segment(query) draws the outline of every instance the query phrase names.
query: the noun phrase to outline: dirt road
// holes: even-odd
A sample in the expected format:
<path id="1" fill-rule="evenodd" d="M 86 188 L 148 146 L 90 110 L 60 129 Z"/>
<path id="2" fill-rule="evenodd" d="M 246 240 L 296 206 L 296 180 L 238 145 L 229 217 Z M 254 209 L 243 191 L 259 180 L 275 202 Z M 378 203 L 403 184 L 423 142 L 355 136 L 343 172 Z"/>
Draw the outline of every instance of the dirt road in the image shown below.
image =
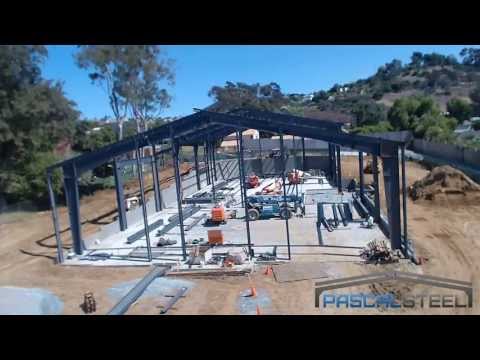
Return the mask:
<path id="1" fill-rule="evenodd" d="M 142 277 L 148 270 L 147 268 L 96 268 L 59 266 L 54 264 L 56 251 L 50 212 L 40 212 L 24 219 L 0 225 L 0 286 L 9 285 L 25 287 L 38 287 L 51 290 L 65 302 L 65 314 L 83 314 L 79 306 L 86 291 L 93 291 L 98 303 L 98 315 L 107 312 L 113 304 L 106 294 L 106 289 L 117 283 Z M 474 282 L 474 289 L 478 289 L 480 274 L 480 218 L 480 204 L 466 202 L 454 198 L 432 203 L 427 201 L 417 202 L 408 201 L 408 220 L 409 232 L 414 241 L 417 254 L 429 258 L 422 268 L 424 273 Z M 229 277 L 210 279 L 188 279 L 196 283 L 194 289 L 171 310 L 170 314 L 239 314 L 238 302 L 239 294 L 250 286 L 247 277 Z M 271 277 L 263 275 L 262 269 L 251 276 L 256 286 L 268 292 L 272 302 L 268 309 L 262 309 L 263 314 L 319 314 L 313 303 L 313 281 L 308 280 L 288 283 L 278 283 Z M 82 199 L 83 232 L 95 231 L 101 223 L 107 221 L 116 214 L 101 217 L 115 207 L 114 190 L 96 192 L 94 197 Z M 130 309 L 129 314 L 158 314 L 155 300 L 141 300 Z M 417 163 L 407 162 L 407 179 L 409 185 L 429 172 Z M 358 176 L 358 162 L 352 158 L 344 158 L 341 163 L 344 176 Z M 356 274 L 370 270 L 369 268 L 347 263 L 344 268 L 345 274 Z M 66 208 L 60 208 L 61 226 L 67 226 Z M 62 234 L 65 246 L 69 246 L 69 230 Z M 438 313 L 446 314 L 456 312 L 442 309 Z M 385 200 L 382 193 L 381 198 L 383 210 L 385 208 Z M 366 175 L 366 182 L 371 181 L 371 175 Z M 476 305 L 472 312 L 480 313 Z M 480 298 L 475 290 L 474 300 Z"/>

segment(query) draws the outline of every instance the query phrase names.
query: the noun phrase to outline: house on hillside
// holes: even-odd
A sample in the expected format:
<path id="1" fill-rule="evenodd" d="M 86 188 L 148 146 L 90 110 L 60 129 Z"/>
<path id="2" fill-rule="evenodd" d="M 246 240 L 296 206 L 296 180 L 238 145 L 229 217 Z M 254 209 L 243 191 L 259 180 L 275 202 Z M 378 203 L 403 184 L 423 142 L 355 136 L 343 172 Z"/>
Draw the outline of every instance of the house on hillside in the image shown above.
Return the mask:
<path id="1" fill-rule="evenodd" d="M 220 146 L 221 149 L 226 152 L 235 152 L 237 148 L 236 133 L 232 133 L 225 137 Z M 254 129 L 248 129 L 242 132 L 242 137 L 244 140 L 249 139 L 259 139 L 259 131 Z"/>
<path id="2" fill-rule="evenodd" d="M 472 131 L 472 122 L 467 120 L 461 124 L 456 127 L 454 131 L 455 134 L 461 134 Z"/>

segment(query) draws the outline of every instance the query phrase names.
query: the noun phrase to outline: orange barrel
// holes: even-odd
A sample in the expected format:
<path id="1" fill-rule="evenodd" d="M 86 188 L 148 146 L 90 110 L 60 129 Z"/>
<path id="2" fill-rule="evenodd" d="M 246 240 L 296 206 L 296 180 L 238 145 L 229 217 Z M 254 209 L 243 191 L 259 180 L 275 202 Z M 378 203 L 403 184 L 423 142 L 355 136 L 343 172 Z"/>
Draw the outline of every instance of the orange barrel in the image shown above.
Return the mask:
<path id="1" fill-rule="evenodd" d="M 213 207 L 211 211 L 211 217 L 212 221 L 216 222 L 220 222 L 225 221 L 225 211 L 223 207 Z"/>
<path id="2" fill-rule="evenodd" d="M 224 240 L 223 234 L 221 230 L 208 230 L 208 240 L 209 244 L 223 244 Z"/>

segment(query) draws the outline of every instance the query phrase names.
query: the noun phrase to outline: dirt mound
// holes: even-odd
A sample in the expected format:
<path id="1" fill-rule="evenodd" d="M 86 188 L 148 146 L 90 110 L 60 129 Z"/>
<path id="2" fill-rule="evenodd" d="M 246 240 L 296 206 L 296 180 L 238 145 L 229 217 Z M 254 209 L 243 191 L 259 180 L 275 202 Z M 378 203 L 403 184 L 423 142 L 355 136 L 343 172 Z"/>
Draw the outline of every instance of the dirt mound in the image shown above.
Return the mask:
<path id="1" fill-rule="evenodd" d="M 436 167 L 424 178 L 415 182 L 409 189 L 409 195 L 414 200 L 421 199 L 434 200 L 436 195 L 443 194 L 457 194 L 467 196 L 471 193 L 475 193 L 480 192 L 480 185 L 476 183 L 462 172 L 450 166 L 447 165 Z"/>

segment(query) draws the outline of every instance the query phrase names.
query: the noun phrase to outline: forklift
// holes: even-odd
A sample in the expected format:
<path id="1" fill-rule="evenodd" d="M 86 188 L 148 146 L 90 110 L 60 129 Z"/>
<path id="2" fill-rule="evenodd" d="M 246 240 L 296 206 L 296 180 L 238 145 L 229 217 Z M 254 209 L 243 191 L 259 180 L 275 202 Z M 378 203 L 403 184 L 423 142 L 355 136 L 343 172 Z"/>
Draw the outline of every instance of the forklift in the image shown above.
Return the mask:
<path id="1" fill-rule="evenodd" d="M 305 216 L 305 208 L 303 196 L 291 195 L 287 195 L 285 201 L 283 195 L 256 195 L 247 197 L 247 213 L 249 221 L 255 221 L 261 219 L 266 219 L 274 217 L 279 217 L 282 219 L 290 219 L 294 214 L 298 216 Z"/>

